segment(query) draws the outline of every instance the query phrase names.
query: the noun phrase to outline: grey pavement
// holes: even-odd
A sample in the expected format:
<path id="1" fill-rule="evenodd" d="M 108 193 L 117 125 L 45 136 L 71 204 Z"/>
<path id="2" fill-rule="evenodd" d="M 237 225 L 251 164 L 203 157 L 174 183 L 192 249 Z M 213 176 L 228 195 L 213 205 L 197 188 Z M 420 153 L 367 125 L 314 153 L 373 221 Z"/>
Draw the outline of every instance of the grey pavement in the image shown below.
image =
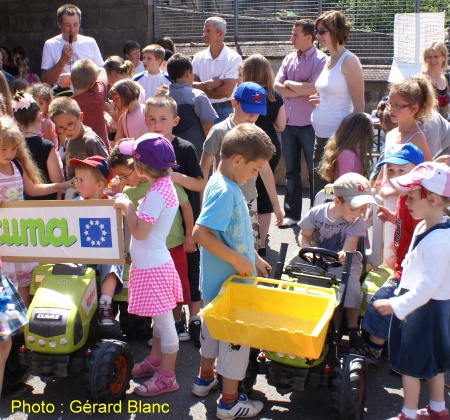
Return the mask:
<path id="1" fill-rule="evenodd" d="M 219 395 L 218 391 L 213 391 L 207 397 L 199 398 L 191 394 L 191 388 L 199 367 L 199 352 L 192 342 L 180 343 L 180 349 L 177 360 L 176 373 L 180 387 L 179 391 L 152 398 L 141 398 L 132 394 L 133 388 L 143 381 L 132 382 L 126 398 L 120 406 L 116 406 L 117 414 L 113 410 L 108 414 L 89 414 L 90 405 L 83 390 L 83 379 L 81 374 L 71 374 L 66 378 L 60 378 L 53 382 L 45 384 L 39 378 L 29 377 L 25 384 L 12 394 L 3 396 L 0 402 L 0 419 L 22 420 L 55 419 L 71 420 L 112 418 L 117 419 L 141 419 L 147 416 L 169 419 L 214 419 L 216 401 Z M 331 402 L 331 390 L 308 388 L 302 393 L 293 393 L 282 396 L 277 393 L 274 387 L 268 385 L 265 378 L 260 374 L 251 397 L 264 402 L 264 409 L 258 418 L 263 419 L 283 420 L 292 419 L 313 420 L 332 419 Z M 378 371 L 370 371 L 368 375 L 366 399 L 366 420 L 386 419 L 399 413 L 402 406 L 401 378 L 390 373 L 389 362 L 385 360 Z M 295 250 L 299 227 L 281 230 L 271 226 L 266 260 L 274 267 L 281 242 L 288 242 L 290 252 Z M 99 333 L 97 338 L 112 338 L 123 339 L 130 343 L 136 361 L 140 361 L 148 355 L 149 349 L 144 340 L 130 340 L 123 338 L 118 328 L 109 334 Z M 425 406 L 428 402 L 425 382 L 423 382 L 420 406 Z M 303 213 L 309 209 L 309 199 L 303 198 Z M 277 187 L 281 204 L 283 199 L 284 187 Z M 450 390 L 446 387 L 446 404 L 450 407 Z M 450 375 L 447 373 L 446 382 L 450 384 Z M 309 196 L 307 189 L 303 197 Z"/>

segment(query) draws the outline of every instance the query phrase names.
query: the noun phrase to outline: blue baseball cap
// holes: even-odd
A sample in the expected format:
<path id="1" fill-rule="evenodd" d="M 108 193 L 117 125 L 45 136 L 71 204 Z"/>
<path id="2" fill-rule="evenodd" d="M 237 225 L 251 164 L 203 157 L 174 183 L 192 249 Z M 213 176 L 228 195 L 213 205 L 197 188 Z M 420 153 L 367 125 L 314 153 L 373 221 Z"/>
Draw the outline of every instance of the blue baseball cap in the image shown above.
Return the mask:
<path id="1" fill-rule="evenodd" d="M 239 102 L 243 111 L 249 114 L 257 114 L 265 116 L 267 113 L 266 103 L 267 97 L 265 89 L 260 85 L 256 83 L 252 82 L 245 82 L 238 85 L 234 94 L 234 99 Z"/>
<path id="2" fill-rule="evenodd" d="M 378 169 L 384 165 L 387 164 L 405 165 L 409 163 L 414 163 L 416 166 L 424 162 L 424 156 L 421 150 L 416 146 L 411 143 L 407 143 L 405 144 L 397 144 L 391 147 L 386 153 L 385 159 L 377 164 L 376 168 Z"/>

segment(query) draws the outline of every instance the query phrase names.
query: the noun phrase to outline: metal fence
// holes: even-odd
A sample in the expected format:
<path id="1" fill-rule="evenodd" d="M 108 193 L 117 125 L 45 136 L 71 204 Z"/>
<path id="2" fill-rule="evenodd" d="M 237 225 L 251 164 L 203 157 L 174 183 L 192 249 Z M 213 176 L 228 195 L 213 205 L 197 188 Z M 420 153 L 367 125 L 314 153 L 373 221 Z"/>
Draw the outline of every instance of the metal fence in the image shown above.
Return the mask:
<path id="1" fill-rule="evenodd" d="M 324 10 L 342 10 L 353 25 L 347 45 L 363 62 L 387 62 L 393 58 L 393 38 L 394 16 L 398 13 L 429 12 L 444 11 L 450 19 L 450 3 L 446 0 L 354 0 L 338 1 L 316 0 L 182 0 L 154 0 L 155 37 L 168 36 L 178 43 L 185 42 L 202 43 L 202 30 L 205 19 L 211 16 L 222 16 L 227 22 L 227 33 L 224 41 L 238 43 L 256 41 L 289 41 L 293 23 L 297 19 L 307 18 L 315 20 Z"/>

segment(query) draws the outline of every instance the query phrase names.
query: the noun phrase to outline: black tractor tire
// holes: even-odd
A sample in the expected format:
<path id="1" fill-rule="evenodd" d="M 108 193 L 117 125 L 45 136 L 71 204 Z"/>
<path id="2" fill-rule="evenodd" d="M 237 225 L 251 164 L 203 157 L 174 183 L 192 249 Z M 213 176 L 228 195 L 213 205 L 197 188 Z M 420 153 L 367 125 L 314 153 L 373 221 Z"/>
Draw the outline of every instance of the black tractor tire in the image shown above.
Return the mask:
<path id="1" fill-rule="evenodd" d="M 366 388 L 367 368 L 367 364 L 365 358 L 360 356 L 350 354 L 341 358 L 340 363 L 335 369 L 332 384 L 332 408 L 335 419 L 342 420 L 358 420 L 362 419 L 364 412 Z"/>
<path id="2" fill-rule="evenodd" d="M 238 389 L 240 393 L 244 393 L 248 395 L 252 393 L 254 385 L 255 385 L 259 371 L 258 360 L 257 360 L 259 352 L 259 349 L 250 348 L 249 361 L 244 379 L 241 381 L 239 383 Z"/>
<path id="3" fill-rule="evenodd" d="M 133 365 L 133 355 L 128 344 L 117 340 L 102 340 L 92 349 L 86 364 L 86 371 L 84 374 L 84 384 L 89 400 L 99 403 L 114 403 L 122 399 L 130 385 L 131 373 Z"/>
<path id="4" fill-rule="evenodd" d="M 128 312 L 128 302 L 120 302 L 119 307 L 120 312 L 119 317 L 120 328 L 123 335 L 132 338 L 148 338 L 150 334 L 150 329 L 149 322 L 148 318 L 139 316 Z"/>
<path id="5" fill-rule="evenodd" d="M 11 336 L 12 341 L 12 345 L 11 350 L 8 357 L 6 361 L 4 375 L 2 393 L 7 394 L 12 392 L 16 389 L 25 381 L 29 374 L 29 366 L 24 366 L 19 364 L 18 352 L 20 347 L 24 344 L 24 338 L 23 334 L 15 334 Z"/>

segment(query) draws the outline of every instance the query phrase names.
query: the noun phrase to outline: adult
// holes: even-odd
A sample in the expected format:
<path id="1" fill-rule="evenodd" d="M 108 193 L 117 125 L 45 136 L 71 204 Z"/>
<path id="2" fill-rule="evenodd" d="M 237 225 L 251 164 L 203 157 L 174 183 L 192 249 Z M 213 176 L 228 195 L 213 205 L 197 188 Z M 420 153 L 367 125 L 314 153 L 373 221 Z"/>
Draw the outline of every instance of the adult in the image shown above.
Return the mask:
<path id="1" fill-rule="evenodd" d="M 205 92 L 219 117 L 213 122 L 217 123 L 226 119 L 233 111 L 231 104 L 231 100 L 237 83 L 238 73 L 238 69 L 242 62 L 241 56 L 226 46 L 223 41 L 226 31 L 226 21 L 220 17 L 211 17 L 205 20 L 203 31 L 203 37 L 204 41 L 209 47 L 195 55 L 192 62 L 195 79 L 193 87 L 201 90 Z"/>
<path id="2" fill-rule="evenodd" d="M 309 174 L 310 194 L 312 199 L 313 185 L 313 153 L 315 133 L 311 123 L 311 115 L 312 109 L 309 103 L 309 96 L 316 92 L 314 85 L 325 65 L 326 61 L 325 54 L 317 50 L 313 44 L 314 38 L 314 21 L 303 19 L 295 22 L 292 32 L 291 41 L 296 51 L 287 55 L 284 59 L 275 79 L 275 88 L 283 97 L 286 110 L 286 127 L 281 137 L 282 141 L 282 150 L 286 166 L 286 190 L 284 202 L 285 219 L 280 227 L 287 227 L 297 224 L 302 214 L 301 152 L 304 152 Z"/>
<path id="3" fill-rule="evenodd" d="M 6 55 L 6 53 L 1 47 L 0 49 L 0 72 L 3 74 L 7 81 L 9 83 L 14 80 L 14 76 L 6 71 L 5 70 L 3 67 L 4 60 Z"/>
<path id="4" fill-rule="evenodd" d="M 447 120 L 449 120 L 449 96 L 450 92 L 449 85 L 450 76 L 446 73 L 448 66 L 448 52 L 447 48 L 443 42 L 432 42 L 424 49 L 422 59 L 423 57 L 424 69 L 423 74 L 426 75 L 432 84 L 435 91 L 437 110 L 441 116 Z"/>
<path id="5" fill-rule="evenodd" d="M 312 113 L 311 120 L 316 136 L 314 151 L 314 197 L 327 183 L 320 175 L 317 170 L 323 155 L 325 144 L 338 127 L 344 117 L 353 112 L 363 113 L 365 104 L 364 95 L 364 78 L 362 68 L 358 58 L 345 47 L 350 31 L 350 24 L 343 13 L 339 11 L 326 11 L 315 21 L 315 33 L 321 48 L 328 50 L 330 55 L 324 68 L 315 84 L 317 93 L 310 97 L 311 106 L 315 107 Z"/>
<path id="6" fill-rule="evenodd" d="M 78 34 L 81 22 L 81 12 L 79 8 L 72 4 L 66 4 L 57 9 L 57 24 L 61 31 L 61 34 L 47 40 L 44 45 L 41 68 L 41 77 L 43 82 L 51 85 L 56 83 L 59 77 L 63 73 L 70 73 L 72 65 L 79 59 L 88 59 L 92 61 L 100 68 L 103 63 L 102 57 L 97 44 L 93 38 Z"/>
<path id="7" fill-rule="evenodd" d="M 282 96 L 274 89 L 274 75 L 270 63 L 265 57 L 260 54 L 254 54 L 243 61 L 242 68 L 242 74 L 243 82 L 253 81 L 261 85 L 266 90 L 267 98 L 266 108 L 268 114 L 259 116 L 255 124 L 266 132 L 275 147 L 276 152 L 268 162 L 273 173 L 274 173 L 281 156 L 281 147 L 277 132 L 283 132 L 286 125 L 286 118 L 285 109 Z M 258 250 L 259 256 L 266 256 L 265 244 L 270 225 L 273 208 L 271 201 L 260 175 L 259 174 L 256 181 L 257 197 L 258 220 L 260 227 L 259 231 L 260 237 L 260 247 Z"/>

